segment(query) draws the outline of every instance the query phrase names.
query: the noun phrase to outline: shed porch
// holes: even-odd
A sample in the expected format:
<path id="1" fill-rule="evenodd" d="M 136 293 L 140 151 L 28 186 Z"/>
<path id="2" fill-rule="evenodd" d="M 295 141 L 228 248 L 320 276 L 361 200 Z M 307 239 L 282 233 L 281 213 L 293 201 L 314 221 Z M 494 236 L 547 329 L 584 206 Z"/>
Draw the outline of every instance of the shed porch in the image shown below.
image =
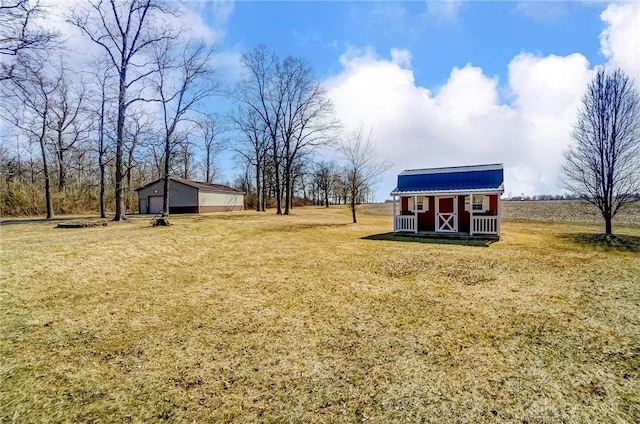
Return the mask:
<path id="1" fill-rule="evenodd" d="M 466 237 L 480 237 L 490 235 L 500 235 L 500 201 L 498 193 L 468 193 L 466 194 L 452 194 L 429 196 L 415 194 L 409 195 L 393 196 L 394 213 L 393 232 L 400 233 L 424 234 L 431 237 L 457 234 Z"/>

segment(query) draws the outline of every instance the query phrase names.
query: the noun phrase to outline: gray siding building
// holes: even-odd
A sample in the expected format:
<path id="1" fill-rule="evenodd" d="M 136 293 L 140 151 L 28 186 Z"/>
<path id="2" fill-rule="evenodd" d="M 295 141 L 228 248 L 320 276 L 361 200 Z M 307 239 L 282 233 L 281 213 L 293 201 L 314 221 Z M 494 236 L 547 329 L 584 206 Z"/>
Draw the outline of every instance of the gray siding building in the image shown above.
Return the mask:
<path id="1" fill-rule="evenodd" d="M 228 186 L 180 179 L 171 177 L 169 181 L 169 214 L 239 211 L 244 209 L 244 193 Z M 163 199 L 164 179 L 159 179 L 137 189 L 139 213 L 144 214 L 155 214 L 162 211 Z"/>

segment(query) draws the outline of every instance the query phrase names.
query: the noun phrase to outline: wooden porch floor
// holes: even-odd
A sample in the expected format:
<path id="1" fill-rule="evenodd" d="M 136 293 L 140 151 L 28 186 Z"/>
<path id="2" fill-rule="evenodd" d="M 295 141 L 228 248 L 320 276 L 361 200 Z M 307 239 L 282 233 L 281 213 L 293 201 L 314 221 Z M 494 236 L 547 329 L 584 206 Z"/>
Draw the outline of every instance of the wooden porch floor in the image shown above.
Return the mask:
<path id="1" fill-rule="evenodd" d="M 431 239 L 456 240 L 477 240 L 498 241 L 501 237 L 497 234 L 477 234 L 471 235 L 466 232 L 461 232 L 449 233 L 445 232 L 423 231 L 414 232 L 404 231 L 400 231 L 391 233 L 395 236 L 413 237 Z"/>

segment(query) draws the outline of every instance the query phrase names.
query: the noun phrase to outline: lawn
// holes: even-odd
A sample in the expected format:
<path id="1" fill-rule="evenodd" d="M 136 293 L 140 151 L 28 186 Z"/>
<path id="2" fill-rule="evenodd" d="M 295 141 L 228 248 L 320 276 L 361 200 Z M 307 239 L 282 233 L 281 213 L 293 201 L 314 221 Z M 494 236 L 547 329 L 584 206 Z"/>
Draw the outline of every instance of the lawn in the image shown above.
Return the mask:
<path id="1" fill-rule="evenodd" d="M 252 212 L 171 217 L 174 226 L 153 228 L 142 217 L 102 227 L 57 230 L 52 223 L 30 223 L 0 226 L 0 422 L 301 422 L 470 422 L 475 423 L 640 422 L 640 225 L 629 224 L 613 226 L 620 236 L 611 246 L 598 242 L 602 224 L 504 220 L 501 240 L 488 246 L 372 237 L 392 230 L 388 208 L 365 208 L 355 226 L 346 207 L 319 208 L 298 208 L 288 217 Z"/>

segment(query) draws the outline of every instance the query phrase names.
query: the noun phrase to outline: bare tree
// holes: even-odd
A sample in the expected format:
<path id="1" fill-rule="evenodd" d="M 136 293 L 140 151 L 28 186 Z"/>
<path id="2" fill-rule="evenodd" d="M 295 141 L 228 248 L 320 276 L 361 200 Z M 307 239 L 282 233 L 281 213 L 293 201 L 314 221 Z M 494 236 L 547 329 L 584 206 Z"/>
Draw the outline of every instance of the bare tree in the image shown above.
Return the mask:
<path id="1" fill-rule="evenodd" d="M 323 89 L 315 80 L 311 68 L 304 59 L 291 57 L 281 60 L 264 46 L 260 46 L 243 56 L 243 61 L 247 71 L 247 78 L 240 84 L 238 99 L 241 105 L 240 113 L 250 115 L 243 123 L 236 119 L 236 123 L 253 125 L 255 119 L 259 119 L 270 144 L 269 151 L 266 156 L 273 168 L 274 185 L 277 214 L 282 214 L 282 201 L 284 196 L 284 214 L 288 214 L 292 205 L 295 167 L 300 156 L 307 154 L 320 145 L 326 145 L 333 139 L 331 131 L 339 127 L 332 115 L 332 106 Z M 250 139 L 257 140 L 253 135 Z"/>
<path id="2" fill-rule="evenodd" d="M 38 18 L 44 16 L 45 12 L 39 0 L 0 0 L 0 82 L 16 77 L 14 72 L 18 61 L 23 60 L 25 55 L 30 52 L 38 52 L 53 46 L 58 35 L 56 32 L 44 29 L 34 21 Z"/>
<path id="3" fill-rule="evenodd" d="M 140 91 L 134 96 L 129 95 L 130 91 L 153 73 L 155 69 L 149 67 L 147 61 L 149 48 L 156 44 L 176 37 L 175 32 L 162 23 L 162 17 L 172 15 L 173 11 L 153 0 L 104 1 L 100 0 L 91 0 L 75 8 L 68 21 L 77 27 L 96 44 L 102 47 L 106 55 L 118 74 L 118 102 L 116 134 L 115 181 L 115 221 L 126 219 L 123 195 L 124 168 L 123 163 L 125 136 L 125 123 L 127 108 L 133 103 L 140 100 Z"/>
<path id="4" fill-rule="evenodd" d="M 89 130 L 92 124 L 86 113 L 86 91 L 84 82 L 80 79 L 78 83 L 72 84 L 68 77 L 68 71 L 65 64 L 61 62 L 59 69 L 59 77 L 56 84 L 56 88 L 51 97 L 51 119 L 49 126 L 52 136 L 51 144 L 54 150 L 57 163 L 58 179 L 58 190 L 62 191 L 66 188 L 68 167 L 68 154 L 81 142 L 86 139 Z"/>
<path id="5" fill-rule="evenodd" d="M 338 124 L 332 116 L 332 106 L 320 84 L 316 82 L 311 68 L 305 60 L 300 58 L 288 57 L 281 63 L 277 63 L 274 84 L 282 101 L 281 109 L 283 114 L 279 120 L 279 131 L 283 147 L 282 151 L 285 198 L 285 209 L 284 214 L 288 216 L 293 200 L 293 176 L 298 158 L 319 146 L 329 144 L 332 140 L 332 132 L 338 129 Z"/>
<path id="6" fill-rule="evenodd" d="M 334 189 L 337 183 L 337 179 L 339 178 L 337 164 L 333 161 L 326 162 L 325 160 L 317 164 L 314 175 L 315 183 L 322 196 L 322 201 L 327 209 L 330 204 L 330 196 Z"/>
<path id="7" fill-rule="evenodd" d="M 353 223 L 357 223 L 356 211 L 360 203 L 364 202 L 366 194 L 389 167 L 389 163 L 379 161 L 374 147 L 371 141 L 371 131 L 365 139 L 362 133 L 362 129 L 348 136 L 341 146 L 341 152 L 346 163 L 344 171 L 344 180 L 345 186 L 346 202 L 352 213 Z"/>
<path id="8" fill-rule="evenodd" d="M 177 46 L 170 40 L 165 40 L 156 45 L 153 52 L 156 77 L 153 83 L 153 87 L 161 107 L 162 136 L 164 148 L 164 170 L 163 209 L 164 214 L 169 215 L 169 182 L 173 147 L 178 144 L 174 139 L 175 132 L 183 122 L 187 120 L 189 112 L 193 112 L 203 100 L 215 94 L 218 88 L 213 79 L 214 71 L 209 64 L 214 51 L 212 47 L 199 42 L 190 42 L 185 45 Z"/>
<path id="9" fill-rule="evenodd" d="M 127 119 L 127 125 L 125 129 L 125 139 L 123 164 L 124 170 L 124 180 L 123 197 L 125 201 L 125 211 L 131 211 L 131 198 L 134 196 L 132 188 L 133 169 L 138 165 L 137 156 L 138 148 L 147 140 L 151 138 L 155 139 L 152 128 L 154 123 L 154 117 L 140 107 L 135 110 L 130 110 Z"/>
<path id="10" fill-rule="evenodd" d="M 101 218 L 106 218 L 105 203 L 106 179 L 106 170 L 108 162 L 107 157 L 108 146 L 107 127 L 108 127 L 106 119 L 108 114 L 108 107 L 111 102 L 108 96 L 108 83 L 113 76 L 109 67 L 96 65 L 96 70 L 94 76 L 98 92 L 97 97 L 98 103 L 93 111 L 94 115 L 97 119 L 97 126 L 95 129 L 97 132 L 97 142 L 96 151 L 98 159 L 99 177 L 99 210 Z"/>
<path id="11" fill-rule="evenodd" d="M 45 186 L 46 217 L 50 220 L 53 216 L 53 209 L 51 193 L 51 184 L 46 143 L 51 120 L 52 99 L 61 79 L 47 77 L 50 72 L 41 64 L 28 62 L 20 64 L 23 78 L 11 80 L 12 84 L 2 87 L 4 100 L 1 112 L 2 118 L 11 123 L 31 140 L 37 142 L 40 147 Z"/>
<path id="12" fill-rule="evenodd" d="M 581 199 L 596 206 L 600 211 L 605 221 L 605 234 L 609 237 L 612 233 L 612 218 L 625 206 L 637 200 L 637 194 L 640 190 L 640 96 L 635 88 L 632 80 L 619 69 L 609 73 L 601 69 L 589 85 L 584 95 L 572 136 L 574 142 L 565 153 L 565 162 L 563 168 L 566 188 L 579 195 Z"/>
<path id="13" fill-rule="evenodd" d="M 195 159 L 196 155 L 195 150 L 195 145 L 190 138 L 189 133 L 183 131 L 174 134 L 174 138 L 172 150 L 172 157 L 170 175 L 176 175 L 183 179 L 188 180 L 192 179 L 195 166 Z"/>
<path id="14" fill-rule="evenodd" d="M 213 114 L 205 114 L 202 118 L 197 120 L 196 124 L 200 132 L 202 141 L 202 145 L 205 154 L 204 161 L 204 171 L 205 181 L 209 183 L 213 182 L 216 175 L 215 157 L 219 152 L 221 148 L 221 142 L 220 137 L 224 132 L 225 130 L 221 124 L 219 117 Z"/>
<path id="15" fill-rule="evenodd" d="M 254 109 L 242 104 L 231 118 L 234 125 L 241 131 L 242 135 L 230 148 L 246 160 L 249 165 L 254 167 L 253 173 L 255 178 L 256 200 L 256 212 L 264 212 L 266 207 L 265 191 L 264 189 L 265 183 L 264 178 L 267 155 L 269 147 L 270 136 L 265 123 Z"/>
<path id="16" fill-rule="evenodd" d="M 269 151 L 270 164 L 273 168 L 274 186 L 276 202 L 276 214 L 282 214 L 282 197 L 281 176 L 282 154 L 282 140 L 279 133 L 283 114 L 283 93 L 274 83 L 278 65 L 278 58 L 267 50 L 266 46 L 260 46 L 243 55 L 243 62 L 247 71 L 247 77 L 242 82 L 238 91 L 238 100 L 253 116 L 259 118 L 263 124 L 264 130 L 268 137 L 270 146 Z"/>

